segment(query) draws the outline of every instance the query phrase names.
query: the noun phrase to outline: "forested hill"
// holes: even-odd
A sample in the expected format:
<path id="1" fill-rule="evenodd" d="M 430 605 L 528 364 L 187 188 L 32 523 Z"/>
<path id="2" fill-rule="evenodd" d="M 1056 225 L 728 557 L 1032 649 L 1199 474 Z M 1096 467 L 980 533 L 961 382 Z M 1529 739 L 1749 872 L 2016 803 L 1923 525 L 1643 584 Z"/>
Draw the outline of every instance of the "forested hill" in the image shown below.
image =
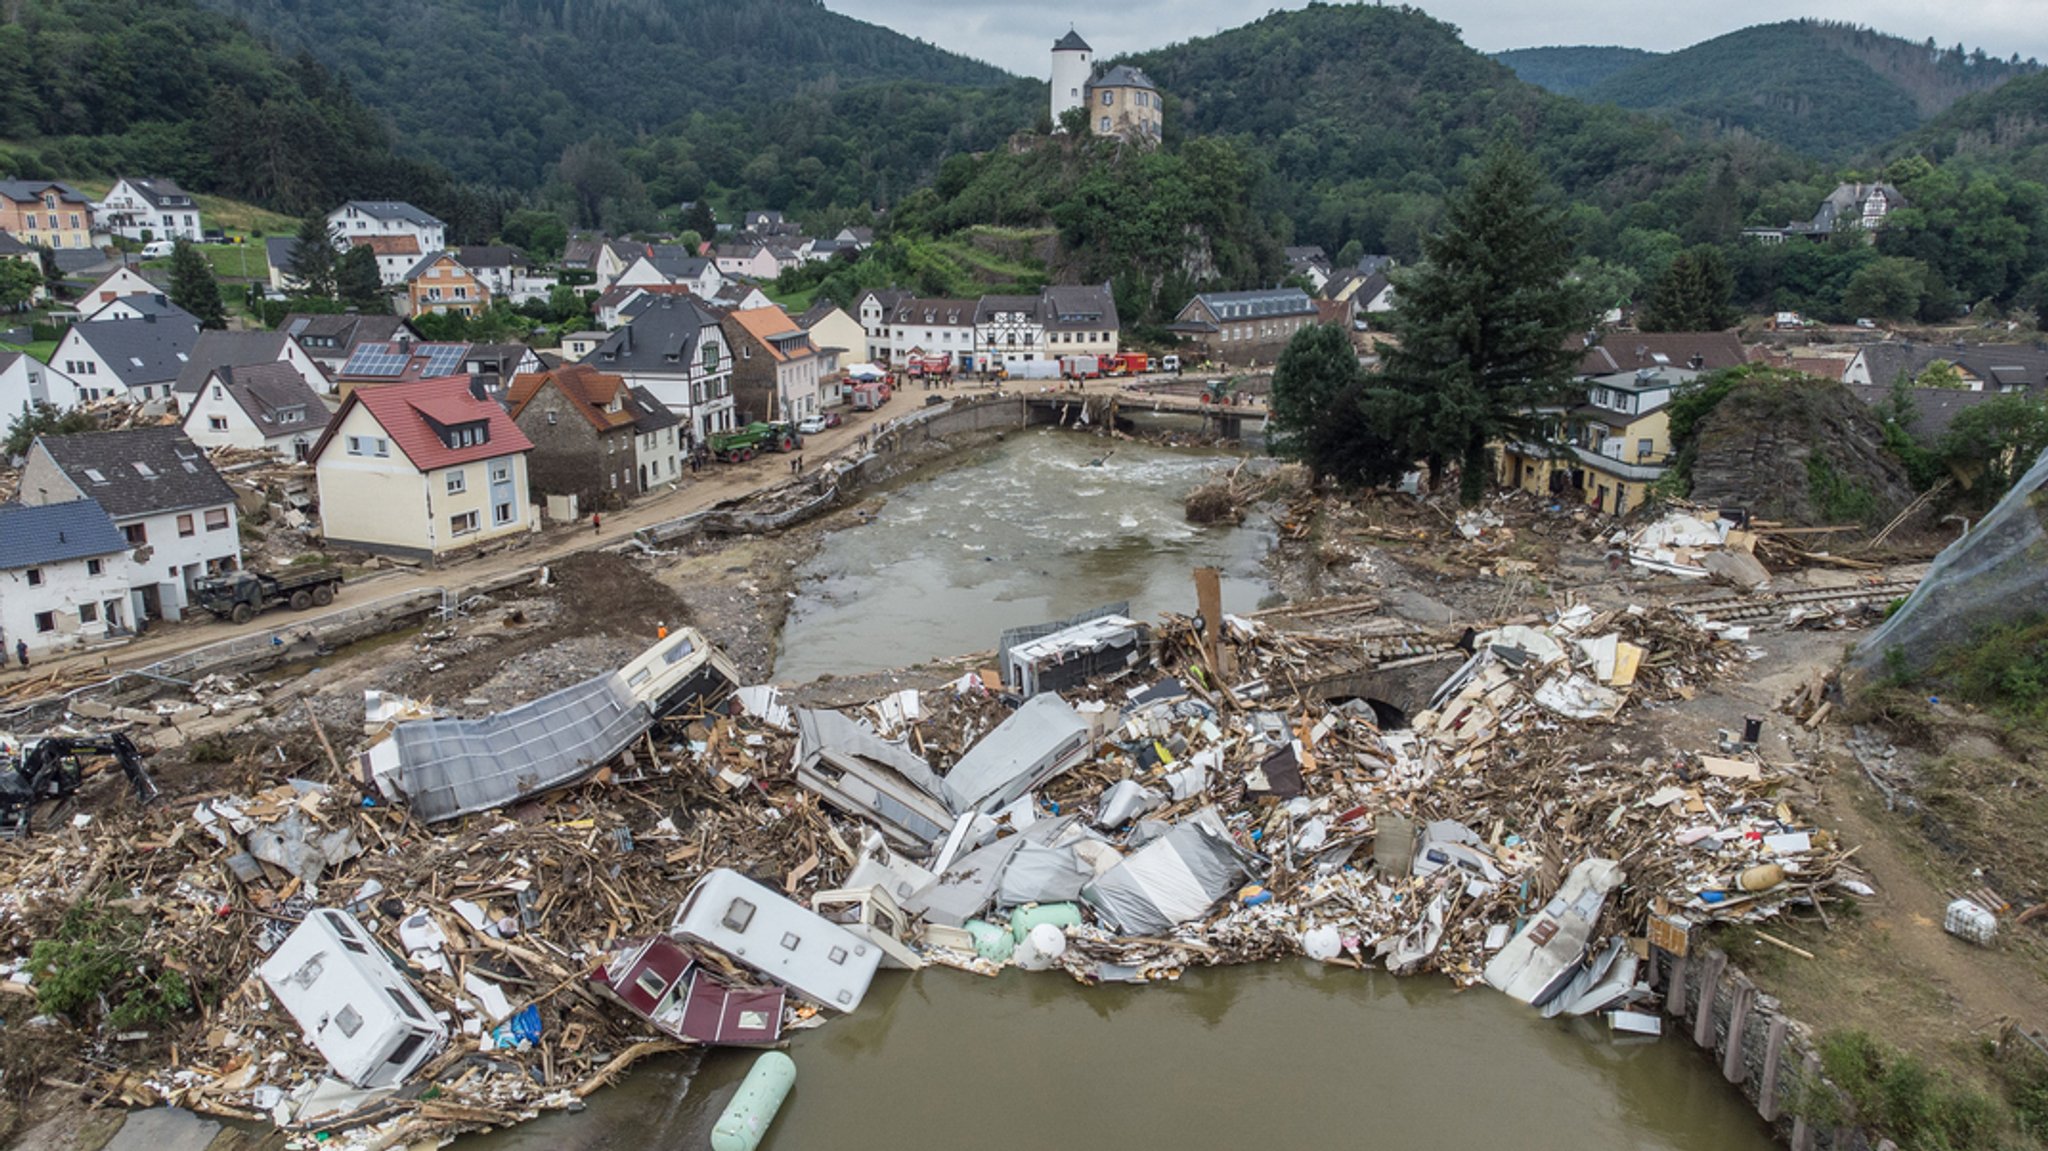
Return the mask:
<path id="1" fill-rule="evenodd" d="M 1893 150 L 1900 153 L 1916 152 L 1939 162 L 1955 162 L 1971 167 L 2007 170 L 2025 179 L 2048 183 L 2048 71 L 2015 79 L 1997 89 L 1964 99 L 1902 141 Z"/>
<path id="2" fill-rule="evenodd" d="M 2000 60 L 1956 46 L 1946 49 L 1839 23 L 1796 21 L 1748 28 L 1627 68 L 1579 92 L 1582 99 L 1664 114 L 1683 124 L 1754 136 L 1812 155 L 1839 160 L 1880 148 L 1962 98 L 2035 70 L 2031 62 Z"/>
<path id="3" fill-rule="evenodd" d="M 1492 58 L 1513 70 L 1522 80 L 1561 95 L 1576 95 L 1615 74 L 1657 58 L 1659 54 L 1639 49 L 1615 46 L 1548 46 L 1496 52 Z"/>
<path id="4" fill-rule="evenodd" d="M 1783 161 L 1768 150 L 1689 142 L 1662 121 L 1551 94 L 1522 82 L 1507 68 L 1463 44 L 1454 28 L 1412 8 L 1345 4 L 1274 12 L 1246 26 L 1134 57 L 1166 93 L 1167 133 L 1227 135 L 1266 160 L 1270 173 L 1260 207 L 1291 222 L 1293 240 L 1335 248 L 1354 238 L 1368 250 L 1412 257 L 1434 220 L 1442 192 L 1462 180 L 1462 169 L 1502 131 L 1512 130 L 1564 190 L 1596 214 L 1626 210 L 1643 226 L 1687 231 L 1686 218 L 1707 210 L 1719 217 L 1744 210 L 1729 192 L 1706 196 L 1705 186 L 1739 162 L 1746 182 Z M 1733 217 L 1702 226 L 1705 233 L 1734 232 Z"/>
<path id="5" fill-rule="evenodd" d="M 995 68 L 828 10 L 815 0 L 202 0 L 208 6 L 237 15 L 290 51 L 309 50 L 392 120 L 403 148 L 441 162 L 466 179 L 521 188 L 536 188 L 567 147 L 598 135 L 621 140 L 661 131 L 695 114 L 741 113 L 887 80 L 993 88 L 1015 79 Z"/>
<path id="6" fill-rule="evenodd" d="M 153 173 L 173 176 L 191 190 L 219 193 L 295 214 L 327 206 L 349 196 L 407 195 L 458 222 L 460 212 L 448 179 L 431 165 L 394 160 L 382 122 L 311 61 L 281 59 L 234 20 L 182 0 L 11 0 L 0 10 L 0 138 L 6 139 L 5 174 L 47 177 Z"/>

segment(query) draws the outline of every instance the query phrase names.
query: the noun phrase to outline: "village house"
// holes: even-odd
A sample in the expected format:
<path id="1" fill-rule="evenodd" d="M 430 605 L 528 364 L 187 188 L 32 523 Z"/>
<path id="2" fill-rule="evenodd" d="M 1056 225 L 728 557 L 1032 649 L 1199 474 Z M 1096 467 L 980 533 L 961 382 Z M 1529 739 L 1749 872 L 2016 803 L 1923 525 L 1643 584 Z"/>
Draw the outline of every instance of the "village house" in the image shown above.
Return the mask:
<path id="1" fill-rule="evenodd" d="M 559 349 L 563 362 L 568 363 L 580 362 L 605 340 L 608 333 L 604 331 L 580 331 L 563 334 L 561 338 Z"/>
<path id="2" fill-rule="evenodd" d="M 1318 315 L 1313 301 L 1297 287 L 1197 294 L 1179 313 L 1168 328 L 1215 359 L 1238 362 L 1262 356 L 1273 358 L 1295 333 L 1315 322 Z"/>
<path id="3" fill-rule="evenodd" d="M 905 363 L 912 357 L 950 356 L 957 365 L 975 351 L 975 319 L 978 301 L 961 299 L 906 297 L 898 301 L 888 320 L 889 336 L 885 353 L 892 362 Z"/>
<path id="4" fill-rule="evenodd" d="M 60 410 L 74 408 L 84 401 L 79 385 L 65 373 L 25 353 L 0 351 L 0 427 L 5 427 L 18 415 L 29 411 L 37 404 L 47 404 Z"/>
<path id="5" fill-rule="evenodd" d="M 6 232 L 0 230 L 0 259 L 15 260 L 29 265 L 40 275 L 43 271 L 40 251 Z M 34 306 L 45 304 L 51 299 L 50 286 L 45 282 L 37 285 L 29 296 L 28 304 Z"/>
<path id="6" fill-rule="evenodd" d="M 337 377 L 358 348 L 365 343 L 389 344 L 400 340 L 419 341 L 420 337 L 403 318 L 394 314 L 349 312 L 336 314 L 290 313 L 278 325 L 278 331 L 293 338 L 331 380 Z"/>
<path id="7" fill-rule="evenodd" d="M 509 392 L 511 417 L 535 446 L 529 462 L 533 491 L 542 497 L 575 496 L 579 510 L 619 506 L 660 484 L 676 482 L 681 473 L 680 420 L 644 388 L 631 388 L 620 375 L 598 371 L 586 365 L 569 365 L 552 371 L 515 376 Z"/>
<path id="8" fill-rule="evenodd" d="M 12 179 L 0 181 L 0 228 L 29 244 L 57 249 L 79 250 L 92 247 L 91 236 L 97 225 L 90 197 L 68 185 L 57 181 Z"/>
<path id="9" fill-rule="evenodd" d="M 1542 413 L 1551 432 L 1543 441 L 1505 444 L 1499 454 L 1499 482 L 1546 497 L 1573 499 L 1619 517 L 1644 502 L 1649 489 L 1668 471 L 1673 450 L 1669 426 L 1670 401 L 1701 374 L 1685 368 L 1660 367 L 1614 373 L 1589 380 L 1585 403 L 1566 410 Z"/>
<path id="10" fill-rule="evenodd" d="M 1045 346 L 1046 334 L 1041 312 L 1042 296 L 1022 295 L 986 295 L 979 300 L 975 314 L 975 355 L 963 367 L 967 370 L 991 370 L 1004 365 L 1050 358 Z"/>
<path id="11" fill-rule="evenodd" d="M 1843 182 L 1823 200 L 1810 220 L 1792 222 L 1782 227 L 1747 227 L 1742 230 L 1743 237 L 1776 245 L 1792 238 L 1822 241 L 1838 232 L 1859 229 L 1872 243 L 1891 212 L 1908 204 L 1895 186 L 1888 183 Z"/>
<path id="12" fill-rule="evenodd" d="M 446 246 L 446 225 L 435 217 L 407 203 L 396 201 L 371 201 L 351 200 L 327 215 L 328 232 L 334 236 L 337 249 L 345 251 L 357 236 L 410 236 L 418 245 L 418 254 L 443 250 Z"/>
<path id="13" fill-rule="evenodd" d="M 347 236 L 345 241 L 350 248 L 367 248 L 374 255 L 381 283 L 386 287 L 399 288 L 405 284 L 409 273 L 419 265 L 426 252 L 415 235 L 409 234 L 390 235 L 372 234 Z"/>
<path id="14" fill-rule="evenodd" d="M 865 334 L 864 345 L 857 358 L 869 362 L 885 362 L 890 358 L 891 344 L 890 319 L 899 303 L 910 296 L 910 292 L 894 289 L 870 289 L 862 293 L 855 302 L 855 315 Z"/>
<path id="15" fill-rule="evenodd" d="M 297 339 L 283 331 L 201 331 L 173 385 L 173 391 L 182 404 L 200 391 L 208 375 L 216 368 L 250 366 L 273 363 L 284 363 L 310 388 L 322 395 L 331 389 L 330 381 L 319 364 Z"/>
<path id="16" fill-rule="evenodd" d="M 829 300 L 822 298 L 798 319 L 799 325 L 809 332 L 814 346 L 833 357 L 833 369 L 865 358 L 865 332 L 858 320 Z M 838 402 L 837 392 L 828 392 L 828 403 Z"/>
<path id="17" fill-rule="evenodd" d="M 768 243 L 756 241 L 719 244 L 714 251 L 716 268 L 721 275 L 743 277 L 754 280 L 772 280 L 780 274 L 784 266 L 774 249 Z"/>
<path id="18" fill-rule="evenodd" d="M 1039 317 L 1044 327 L 1047 353 L 1052 357 L 1079 356 L 1111 356 L 1117 353 L 1120 342 L 1120 323 L 1110 285 L 1105 284 L 1091 286 L 1049 285 L 1041 294 Z"/>
<path id="19" fill-rule="evenodd" d="M 428 314 L 451 314 L 470 316 L 487 310 L 491 297 L 490 289 L 452 253 L 441 251 L 424 256 L 405 276 L 409 303 L 409 314 L 415 317 Z"/>
<path id="20" fill-rule="evenodd" d="M 73 325 L 60 340 L 50 362 L 77 384 L 80 398 L 86 402 L 117 396 L 139 402 L 171 399 L 174 384 L 197 343 L 200 330 L 197 320 L 177 308 L 164 313 L 151 312 L 134 319 L 113 319 Z"/>
<path id="21" fill-rule="evenodd" d="M 309 455 L 316 472 L 322 533 L 330 544 L 416 559 L 438 560 L 453 552 L 537 529 L 528 494 L 527 457 L 534 447 L 498 403 L 474 395 L 469 376 L 454 375 L 352 390 Z"/>
<path id="22" fill-rule="evenodd" d="M 296 257 L 298 242 L 295 236 L 269 236 L 264 239 L 265 254 L 268 271 L 267 282 L 270 292 L 280 294 L 302 290 L 305 283 L 291 271 Z"/>
<path id="23" fill-rule="evenodd" d="M 1290 275 L 1300 276 L 1309 283 L 1311 293 L 1321 293 L 1332 277 L 1332 267 L 1326 251 L 1319 245 L 1286 246 L 1283 251 Z"/>
<path id="24" fill-rule="evenodd" d="M 1953 368 L 1962 390 L 1992 393 L 2038 392 L 2048 387 L 2048 350 L 2024 345 L 1929 344 L 1914 342 L 1887 342 L 1863 346 L 1842 370 L 1839 378 L 1852 385 L 1889 386 L 1903 379 L 1910 382 L 1938 361 Z"/>
<path id="25" fill-rule="evenodd" d="M 125 295 L 97 307 L 83 315 L 82 322 L 90 323 L 125 320 L 139 320 L 148 317 L 164 320 L 182 317 L 197 320 L 181 308 L 171 302 L 165 293 L 158 293 Z"/>
<path id="26" fill-rule="evenodd" d="M 1605 332 L 1583 341 L 1585 349 L 1575 372 L 1582 379 L 1611 376 L 1615 373 L 1676 367 L 1693 372 L 1708 372 L 1741 366 L 1749 361 L 1749 355 L 1736 332 Z"/>
<path id="27" fill-rule="evenodd" d="M 482 394 L 502 404 L 506 404 L 510 383 L 517 375 L 538 372 L 545 367 L 537 351 L 522 343 L 472 343 L 463 355 L 461 370 L 471 376 Z"/>
<path id="28" fill-rule="evenodd" d="M 247 365 L 223 365 L 208 371 L 196 392 L 185 401 L 184 433 L 197 445 L 209 449 L 228 447 L 269 451 L 286 461 L 304 460 L 332 416 L 324 401 L 291 364 L 279 361 Z"/>
<path id="29" fill-rule="evenodd" d="M 88 499 L 97 502 L 123 534 L 128 550 L 122 558 L 122 586 L 128 592 L 127 620 L 182 619 L 195 581 L 241 567 L 236 497 L 195 444 L 176 427 L 155 427 L 38 437 L 30 448 L 22 474 L 19 499 L 36 506 Z"/>
<path id="30" fill-rule="evenodd" d="M 628 267 L 650 252 L 650 244 L 629 240 L 605 240 L 598 244 L 590 260 L 590 266 L 594 284 L 600 294 L 610 290 Z"/>
<path id="31" fill-rule="evenodd" d="M 714 432 L 731 430 L 735 425 L 735 407 L 732 392 L 732 359 L 717 316 L 684 295 L 647 295 L 626 308 L 625 325 L 614 331 L 583 363 L 605 372 L 620 374 L 633 387 L 643 387 L 687 425 L 686 449 L 696 449 Z"/>
<path id="32" fill-rule="evenodd" d="M 536 274 L 528 258 L 516 249 L 502 245 L 474 245 L 451 249 L 451 253 L 487 289 L 491 298 L 518 304 L 545 300 L 559 281 L 554 277 Z"/>
<path id="33" fill-rule="evenodd" d="M 162 177 L 124 177 L 117 180 L 106 196 L 96 207 L 97 224 L 112 234 L 136 241 L 179 240 L 201 243 L 204 233 L 201 212 L 194 199 L 173 181 Z"/>
<path id="34" fill-rule="evenodd" d="M 685 254 L 679 246 L 655 246 L 628 266 L 612 283 L 612 287 L 682 286 L 698 296 L 707 299 L 717 294 L 725 282 L 714 261 Z"/>
<path id="35" fill-rule="evenodd" d="M 814 347 L 809 334 L 778 306 L 730 312 L 721 322 L 727 342 L 734 352 L 733 383 L 738 422 L 775 421 L 795 423 L 823 410 L 827 402 L 825 391 L 826 376 L 836 367 L 836 360 Z"/>
<path id="36" fill-rule="evenodd" d="M 335 377 L 337 393 L 345 402 L 357 389 L 442 378 L 462 372 L 471 345 L 459 342 L 421 342 L 402 336 L 392 341 L 366 341 L 359 343 Z"/>
<path id="37" fill-rule="evenodd" d="M 79 295 L 75 306 L 82 315 L 90 315 L 101 307 L 125 296 L 142 295 L 162 295 L 166 289 L 146 278 L 135 268 L 123 265 L 116 268 Z"/>
<path id="38" fill-rule="evenodd" d="M 128 540 L 103 508 L 88 498 L 39 505 L 0 503 L 0 651 L 11 655 L 20 642 L 38 657 L 69 646 L 80 646 L 130 633 L 126 559 Z"/>

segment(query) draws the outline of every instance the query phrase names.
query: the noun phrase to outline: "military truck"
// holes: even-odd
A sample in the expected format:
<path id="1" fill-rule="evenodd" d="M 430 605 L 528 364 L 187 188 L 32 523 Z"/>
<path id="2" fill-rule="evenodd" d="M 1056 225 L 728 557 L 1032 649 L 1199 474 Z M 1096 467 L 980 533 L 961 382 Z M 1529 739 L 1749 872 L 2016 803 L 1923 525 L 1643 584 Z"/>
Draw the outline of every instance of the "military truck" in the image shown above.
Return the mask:
<path id="1" fill-rule="evenodd" d="M 279 575 L 243 570 L 200 579 L 194 585 L 195 603 L 219 617 L 243 623 L 264 611 L 285 603 L 295 610 L 331 604 L 344 579 L 340 569 L 333 567 L 318 567 Z"/>

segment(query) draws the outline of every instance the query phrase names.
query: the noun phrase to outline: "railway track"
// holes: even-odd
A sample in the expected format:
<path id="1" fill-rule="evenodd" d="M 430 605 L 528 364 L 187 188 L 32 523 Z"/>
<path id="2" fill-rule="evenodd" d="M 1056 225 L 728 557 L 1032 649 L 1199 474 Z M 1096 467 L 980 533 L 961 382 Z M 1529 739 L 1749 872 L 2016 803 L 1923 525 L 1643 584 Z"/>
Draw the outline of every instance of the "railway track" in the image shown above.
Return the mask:
<path id="1" fill-rule="evenodd" d="M 1918 580 L 1894 580 L 1875 583 L 1791 592 L 1768 592 L 1743 596 L 1729 594 L 1672 603 L 1672 609 L 1703 619 L 1724 622 L 1763 621 L 1778 617 L 1795 608 L 1806 608 L 1821 612 L 1843 611 L 1871 603 L 1886 603 L 1909 594 L 1918 586 Z"/>

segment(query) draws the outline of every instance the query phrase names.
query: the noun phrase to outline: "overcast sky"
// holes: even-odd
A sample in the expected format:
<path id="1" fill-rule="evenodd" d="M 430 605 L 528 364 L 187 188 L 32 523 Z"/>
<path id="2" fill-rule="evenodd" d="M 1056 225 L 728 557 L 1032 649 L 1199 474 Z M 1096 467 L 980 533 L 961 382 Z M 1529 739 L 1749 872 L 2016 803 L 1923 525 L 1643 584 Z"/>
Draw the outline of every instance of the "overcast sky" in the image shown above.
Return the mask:
<path id="1" fill-rule="evenodd" d="M 1779 0 L 1722 0 L 1709 4 L 1646 3 L 1640 0 L 1411 0 L 1415 5 L 1461 29 L 1466 43 L 1482 51 L 1547 45 L 1616 44 L 1667 52 L 1743 27 L 1806 16 L 1859 23 L 1915 41 L 1933 37 L 1945 47 L 1961 42 L 1996 56 L 2048 57 L 2048 0 L 1810 0 L 1792 7 Z M 1272 7 L 1301 7 L 1299 2 L 1260 5 L 1218 0 L 1128 0 L 1108 8 L 1079 0 L 1048 0 L 1028 5 L 1009 0 L 824 0 L 827 7 L 984 60 L 1021 75 L 1048 76 L 1050 43 L 1073 26 L 1103 58 L 1212 34 L 1248 22 Z"/>

